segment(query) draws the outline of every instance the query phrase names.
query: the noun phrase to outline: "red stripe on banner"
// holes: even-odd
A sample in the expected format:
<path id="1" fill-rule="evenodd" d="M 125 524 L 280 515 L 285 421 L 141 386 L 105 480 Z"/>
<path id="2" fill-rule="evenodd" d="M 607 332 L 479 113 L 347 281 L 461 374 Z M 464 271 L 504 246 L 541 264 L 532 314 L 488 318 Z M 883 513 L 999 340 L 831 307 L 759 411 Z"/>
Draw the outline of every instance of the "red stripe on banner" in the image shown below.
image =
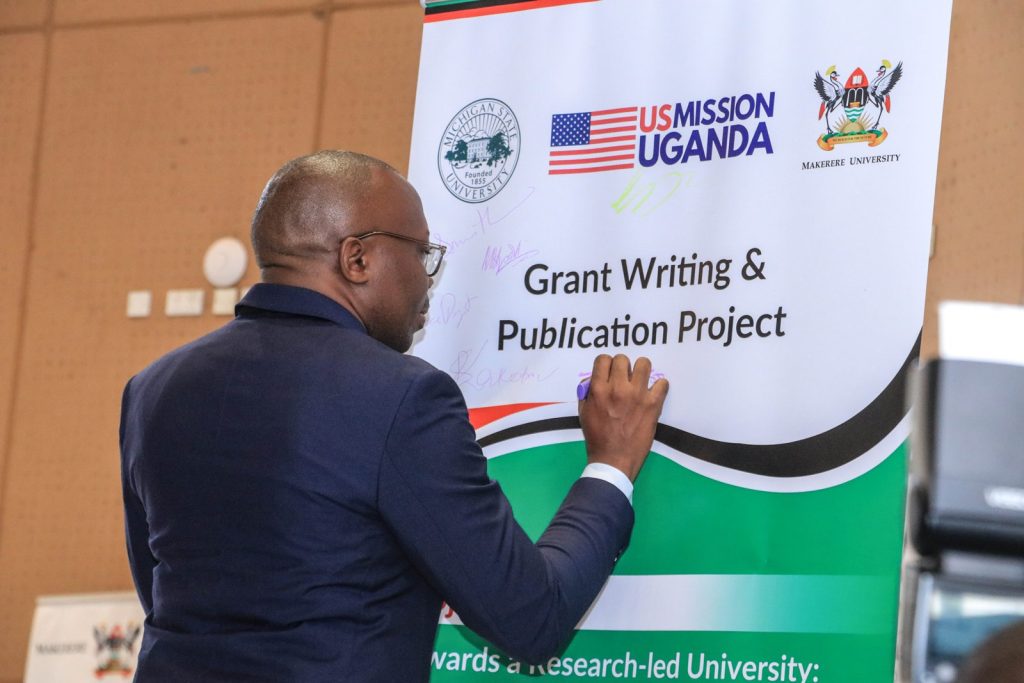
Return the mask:
<path id="1" fill-rule="evenodd" d="M 624 160 L 633 159 L 633 154 L 626 154 L 622 155 L 616 155 L 592 158 L 590 159 L 560 159 L 550 160 L 549 163 L 551 166 L 560 165 L 583 164 L 590 164 Z"/>
<path id="2" fill-rule="evenodd" d="M 586 173 L 615 170 L 631 169 L 634 168 L 634 164 L 630 163 L 631 164 L 625 164 L 602 167 L 567 169 L 549 169 L 549 175 Z"/>
<path id="3" fill-rule="evenodd" d="M 499 14 L 566 5 L 597 2 L 601 0 L 526 0 L 520 3 L 473 9 L 452 11 L 426 15 L 424 17 L 424 23 L 429 23 Z"/>
<path id="4" fill-rule="evenodd" d="M 549 155 L 553 156 L 582 155 L 587 155 L 629 150 L 631 151 L 635 150 L 635 145 L 616 145 L 608 147 L 602 147 L 584 148 L 577 150 L 551 151 Z"/>
<path id="5" fill-rule="evenodd" d="M 468 409 L 469 419 L 474 429 L 478 429 L 492 422 L 512 414 L 534 408 L 553 404 L 554 402 L 547 402 L 545 403 L 525 403 L 511 404 L 472 408 Z"/>
<path id="6" fill-rule="evenodd" d="M 638 109 L 637 107 L 629 107 L 625 108 L 621 108 L 595 111 L 591 113 L 592 117 L 605 115 L 625 113 L 636 113 Z"/>

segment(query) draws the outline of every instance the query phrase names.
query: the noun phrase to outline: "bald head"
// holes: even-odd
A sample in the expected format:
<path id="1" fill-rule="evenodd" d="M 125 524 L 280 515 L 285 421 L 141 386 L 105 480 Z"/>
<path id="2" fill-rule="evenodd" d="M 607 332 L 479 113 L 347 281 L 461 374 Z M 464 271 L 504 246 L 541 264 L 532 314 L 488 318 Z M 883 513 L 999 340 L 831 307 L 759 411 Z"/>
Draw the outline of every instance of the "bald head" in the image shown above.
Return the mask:
<path id="1" fill-rule="evenodd" d="M 359 212 L 372 200 L 385 176 L 401 176 L 385 162 L 354 152 L 327 150 L 297 158 L 287 163 L 277 171 L 264 188 L 252 220 L 251 237 L 257 262 L 261 269 L 306 269 L 325 259 L 336 250 L 341 239 L 359 230 Z"/>
<path id="2" fill-rule="evenodd" d="M 252 243 L 263 281 L 306 288 L 328 296 L 349 310 L 375 339 L 401 352 L 409 348 L 414 332 L 424 326 L 431 280 L 424 266 L 430 253 L 428 226 L 418 194 L 404 178 L 384 162 L 361 154 L 339 151 L 322 151 L 287 162 L 267 183 L 252 220 Z"/>

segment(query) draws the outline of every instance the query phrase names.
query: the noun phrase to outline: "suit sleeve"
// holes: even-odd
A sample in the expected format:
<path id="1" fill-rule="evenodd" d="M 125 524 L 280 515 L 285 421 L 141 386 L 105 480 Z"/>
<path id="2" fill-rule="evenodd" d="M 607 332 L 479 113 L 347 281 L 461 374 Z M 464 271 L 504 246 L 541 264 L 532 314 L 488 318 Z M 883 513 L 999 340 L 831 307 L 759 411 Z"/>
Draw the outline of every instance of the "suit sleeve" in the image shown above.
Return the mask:
<path id="1" fill-rule="evenodd" d="M 513 656 L 531 663 L 541 663 L 558 652 L 605 582 L 631 533 L 634 511 L 624 495 L 610 483 L 592 477 L 576 480 L 542 537 L 534 544 L 519 526 L 499 485 L 488 477 L 486 462 L 469 421 L 461 393 L 451 377 L 436 370 L 415 380 L 404 397 L 388 436 L 381 465 L 378 493 L 380 512 L 413 562 L 457 613 L 465 624 Z"/>
<path id="2" fill-rule="evenodd" d="M 126 385 L 122 398 L 121 419 L 119 434 L 122 474 L 122 490 L 125 514 L 125 522 L 127 553 L 134 584 L 147 617 L 152 612 L 153 604 L 152 592 L 153 586 L 153 571 L 157 563 L 149 548 L 149 530 L 145 511 L 141 500 L 134 489 L 130 472 L 130 464 L 132 456 L 128 451 L 128 444 L 126 438 L 129 416 L 129 394 L 131 382 Z"/>

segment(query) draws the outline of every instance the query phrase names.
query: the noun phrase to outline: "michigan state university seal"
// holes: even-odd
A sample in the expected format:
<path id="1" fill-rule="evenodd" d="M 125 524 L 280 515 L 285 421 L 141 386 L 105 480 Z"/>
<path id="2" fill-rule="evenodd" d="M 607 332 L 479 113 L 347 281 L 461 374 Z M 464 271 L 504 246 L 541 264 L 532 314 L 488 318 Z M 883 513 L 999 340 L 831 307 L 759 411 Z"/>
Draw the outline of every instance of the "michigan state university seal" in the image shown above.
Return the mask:
<path id="1" fill-rule="evenodd" d="M 505 103 L 495 99 L 480 99 L 467 105 L 456 114 L 445 129 L 438 151 L 438 166 L 440 175 L 447 189 L 460 200 L 471 203 L 483 202 L 497 194 L 510 179 L 518 159 L 520 143 L 519 126 L 514 113 Z"/>

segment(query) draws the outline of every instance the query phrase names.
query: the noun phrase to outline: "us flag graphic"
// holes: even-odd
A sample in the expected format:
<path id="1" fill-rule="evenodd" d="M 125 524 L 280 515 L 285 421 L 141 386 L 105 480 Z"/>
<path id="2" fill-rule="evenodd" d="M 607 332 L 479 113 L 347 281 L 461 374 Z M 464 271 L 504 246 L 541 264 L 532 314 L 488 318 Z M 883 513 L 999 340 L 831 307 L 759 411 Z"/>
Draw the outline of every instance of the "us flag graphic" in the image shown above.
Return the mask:
<path id="1" fill-rule="evenodd" d="M 637 106 L 588 112 L 552 115 L 551 150 L 549 154 L 549 174 L 589 173 L 634 168 L 638 114 Z"/>

